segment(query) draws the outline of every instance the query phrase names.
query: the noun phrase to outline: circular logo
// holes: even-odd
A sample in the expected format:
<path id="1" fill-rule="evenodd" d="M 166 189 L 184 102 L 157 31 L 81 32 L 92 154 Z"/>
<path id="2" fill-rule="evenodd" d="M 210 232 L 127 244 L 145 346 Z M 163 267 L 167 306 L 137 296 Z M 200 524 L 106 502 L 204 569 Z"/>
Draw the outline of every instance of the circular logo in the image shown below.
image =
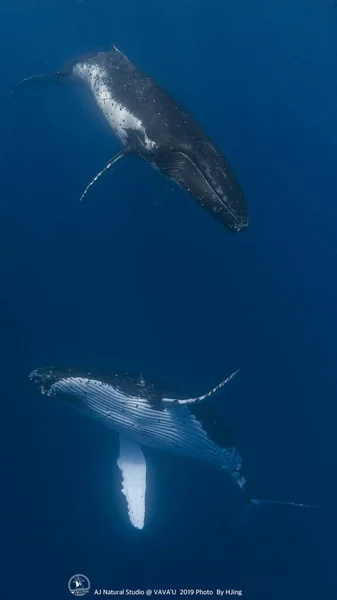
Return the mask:
<path id="1" fill-rule="evenodd" d="M 74 596 L 78 597 L 86 595 L 90 590 L 90 583 L 89 578 L 82 574 L 76 574 L 69 579 L 68 584 L 68 589 Z"/>

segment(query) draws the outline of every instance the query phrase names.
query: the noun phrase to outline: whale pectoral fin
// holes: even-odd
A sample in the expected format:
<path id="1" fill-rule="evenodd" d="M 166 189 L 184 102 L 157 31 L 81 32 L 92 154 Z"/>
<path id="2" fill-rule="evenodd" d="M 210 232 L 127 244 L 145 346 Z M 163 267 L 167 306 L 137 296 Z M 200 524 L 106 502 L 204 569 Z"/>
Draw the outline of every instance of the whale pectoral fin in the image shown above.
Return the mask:
<path id="1" fill-rule="evenodd" d="M 219 384 L 210 390 L 206 393 L 198 397 L 182 399 L 176 399 L 164 398 L 161 400 L 165 403 L 180 404 L 195 404 L 203 401 L 212 396 L 223 387 L 232 380 L 239 371 L 239 369 L 234 372 L 228 377 Z"/>
<path id="2" fill-rule="evenodd" d="M 269 499 L 251 499 L 250 502 L 255 505 L 257 506 L 261 506 L 269 504 L 292 506 L 296 507 L 305 508 L 317 509 L 319 507 L 316 505 L 310 505 L 301 503 L 297 503 L 290 501 L 281 501 Z"/>
<path id="3" fill-rule="evenodd" d="M 146 477 L 146 460 L 140 445 L 131 438 L 121 433 L 119 437 L 120 448 L 120 452 L 117 464 L 122 474 L 122 492 L 126 498 L 129 518 L 132 525 L 136 528 L 141 529 L 144 527 L 145 513 Z"/>
<path id="4" fill-rule="evenodd" d="M 24 85 L 31 83 L 38 83 L 47 84 L 60 81 L 65 78 L 69 78 L 70 74 L 67 70 L 62 70 L 49 73 L 44 73 L 27 77 L 18 82 L 10 92 L 10 97 L 14 94 L 18 88 Z"/>
<path id="5" fill-rule="evenodd" d="M 80 199 L 81 202 L 82 200 L 87 193 L 91 186 L 99 179 L 101 175 L 111 168 L 117 161 L 130 152 L 130 150 L 128 146 L 111 158 L 105 166 L 93 179 L 88 185 L 84 191 Z"/>
<path id="6" fill-rule="evenodd" d="M 238 474 L 235 478 L 240 486 L 243 490 L 248 505 L 254 505 L 260 507 L 270 505 L 279 505 L 296 507 L 303 508 L 317 509 L 318 506 L 284 500 L 278 500 L 266 498 L 262 490 L 258 487 L 256 483 L 251 480 L 247 480 L 243 477 Z"/>

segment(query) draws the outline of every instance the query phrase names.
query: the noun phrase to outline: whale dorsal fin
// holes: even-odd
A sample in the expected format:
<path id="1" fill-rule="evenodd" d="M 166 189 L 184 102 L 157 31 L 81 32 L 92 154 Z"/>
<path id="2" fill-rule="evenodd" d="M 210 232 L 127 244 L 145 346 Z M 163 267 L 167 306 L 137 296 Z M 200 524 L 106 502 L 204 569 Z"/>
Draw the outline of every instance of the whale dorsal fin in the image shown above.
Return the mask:
<path id="1" fill-rule="evenodd" d="M 129 60 L 127 56 L 122 52 L 118 49 L 116 45 L 112 45 L 110 51 L 115 52 L 116 52 L 126 59 L 129 63 Z"/>
<path id="2" fill-rule="evenodd" d="M 233 379 L 234 376 L 238 373 L 240 369 L 239 369 L 234 372 L 228 377 L 219 384 L 213 388 L 203 395 L 198 397 L 183 399 L 177 399 L 163 398 L 163 403 L 169 403 L 182 405 L 183 404 L 194 404 L 203 401 L 213 395 Z"/>

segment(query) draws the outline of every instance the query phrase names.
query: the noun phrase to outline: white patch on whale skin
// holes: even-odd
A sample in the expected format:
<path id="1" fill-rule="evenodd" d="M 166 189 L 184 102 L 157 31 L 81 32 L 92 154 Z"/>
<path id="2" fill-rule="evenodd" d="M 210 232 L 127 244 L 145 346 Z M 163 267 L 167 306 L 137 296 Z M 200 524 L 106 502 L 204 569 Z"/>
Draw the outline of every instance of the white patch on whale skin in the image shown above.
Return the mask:
<path id="1" fill-rule="evenodd" d="M 84 405 L 114 430 L 130 436 L 142 445 L 208 462 L 217 468 L 232 473 L 236 472 L 241 466 L 241 458 L 236 448 L 223 449 L 209 439 L 201 424 L 190 411 L 187 406 L 177 405 L 164 406 L 161 411 L 152 407 L 147 399 L 135 396 L 126 395 L 117 388 L 98 380 L 79 377 L 69 377 L 58 380 L 50 386 L 49 394 L 59 393 L 70 394 L 84 399 Z"/>
<path id="2" fill-rule="evenodd" d="M 111 90 L 104 81 L 107 75 L 103 67 L 93 64 L 79 63 L 72 68 L 74 75 L 79 77 L 85 81 L 90 87 L 97 104 L 111 127 L 124 146 L 128 141 L 128 130 L 139 131 L 142 135 L 145 147 L 150 151 L 157 146 L 146 134 L 146 130 L 141 120 L 136 117 L 125 107 L 113 99 Z"/>
<path id="3" fill-rule="evenodd" d="M 129 437 L 124 435 L 119 435 L 120 448 L 120 452 L 117 464 L 122 474 L 122 492 L 126 499 L 128 509 L 128 513 L 131 524 L 138 529 L 143 529 L 145 517 L 146 476 L 146 461 L 142 450 L 139 444 Z"/>

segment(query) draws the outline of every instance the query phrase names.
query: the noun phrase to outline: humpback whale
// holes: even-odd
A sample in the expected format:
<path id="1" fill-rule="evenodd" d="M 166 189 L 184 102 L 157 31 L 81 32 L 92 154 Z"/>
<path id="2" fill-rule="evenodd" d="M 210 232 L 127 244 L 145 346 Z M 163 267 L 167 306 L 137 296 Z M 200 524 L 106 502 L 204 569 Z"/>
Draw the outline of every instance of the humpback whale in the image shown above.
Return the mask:
<path id="1" fill-rule="evenodd" d="M 68 62 L 63 69 L 52 73 L 28 77 L 20 81 L 12 90 L 12 94 L 21 85 L 28 82 L 73 81 L 83 85 L 88 89 L 108 124 L 122 144 L 122 150 L 113 156 L 89 184 L 82 195 L 82 199 L 89 189 L 103 173 L 110 169 L 118 160 L 127 155 L 134 155 L 147 162 L 162 174 L 169 177 L 194 197 L 200 205 L 232 232 L 248 229 L 248 212 L 245 197 L 227 159 L 198 122 L 163 88 L 153 79 L 133 64 L 123 53 L 114 46 L 110 51 L 94 53 Z"/>
<path id="2" fill-rule="evenodd" d="M 122 492 L 125 496 L 129 518 L 132 525 L 140 530 L 144 527 L 146 502 L 146 458 L 142 449 L 147 447 L 201 461 L 222 472 L 234 480 L 245 496 L 248 504 L 276 503 L 304 507 L 309 505 L 258 498 L 253 489 L 241 472 L 242 460 L 236 445 L 233 430 L 228 424 L 224 424 L 207 400 L 226 385 L 236 375 L 237 371 L 208 392 L 197 397 L 190 397 L 175 386 L 161 380 L 154 380 L 140 374 L 75 367 L 52 367 L 35 369 L 29 377 L 39 388 L 42 393 L 48 396 L 61 395 L 66 402 L 77 410 L 100 420 L 119 435 L 119 455 L 117 463 L 122 475 Z"/>

